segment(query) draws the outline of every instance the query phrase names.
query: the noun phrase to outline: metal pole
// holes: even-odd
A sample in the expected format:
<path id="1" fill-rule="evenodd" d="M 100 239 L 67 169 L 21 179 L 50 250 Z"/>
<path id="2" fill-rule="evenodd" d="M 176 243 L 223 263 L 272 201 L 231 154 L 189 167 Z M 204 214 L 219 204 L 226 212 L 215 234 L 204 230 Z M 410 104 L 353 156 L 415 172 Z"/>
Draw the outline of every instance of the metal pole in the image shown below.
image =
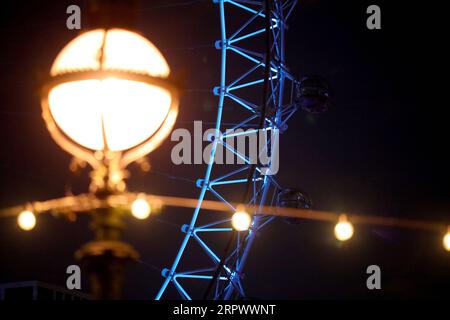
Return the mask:
<path id="1" fill-rule="evenodd" d="M 102 208 L 91 212 L 92 218 L 91 228 L 94 232 L 95 236 L 95 240 L 86 244 L 75 253 L 76 257 L 82 263 L 89 275 L 91 289 L 91 293 L 94 299 L 101 300 L 118 300 L 122 298 L 124 284 L 127 264 L 133 260 L 137 260 L 139 256 L 136 250 L 130 245 L 121 241 L 121 238 L 124 227 L 123 218 L 125 210 L 116 208 Z"/>

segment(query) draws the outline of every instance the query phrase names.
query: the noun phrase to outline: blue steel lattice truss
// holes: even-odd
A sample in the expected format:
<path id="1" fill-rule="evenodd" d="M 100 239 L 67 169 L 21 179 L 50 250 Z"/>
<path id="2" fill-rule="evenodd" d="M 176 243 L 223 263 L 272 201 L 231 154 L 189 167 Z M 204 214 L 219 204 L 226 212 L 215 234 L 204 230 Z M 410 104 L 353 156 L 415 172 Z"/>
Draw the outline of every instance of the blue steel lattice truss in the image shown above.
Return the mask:
<path id="1" fill-rule="evenodd" d="M 220 85 L 213 90 L 218 97 L 216 128 L 217 132 L 223 132 L 222 119 L 227 110 L 228 105 L 232 103 L 245 109 L 249 114 L 231 129 L 247 128 L 256 128 L 261 109 L 260 103 L 252 102 L 252 98 L 260 100 L 264 76 L 261 76 L 265 67 L 264 39 L 265 33 L 265 18 L 264 1 L 247 1 L 213 0 L 219 7 L 220 15 L 221 39 L 215 43 L 221 54 L 221 70 Z M 220 261 L 223 250 L 216 250 L 201 236 L 207 234 L 221 236 L 234 232 L 230 225 L 230 218 L 204 224 L 200 223 L 201 205 L 208 193 L 227 204 L 232 212 L 236 211 L 224 193 L 220 192 L 220 187 L 241 185 L 242 190 L 247 182 L 246 174 L 250 171 L 250 159 L 226 143 L 226 134 L 220 139 L 214 139 L 209 161 L 204 178 L 197 181 L 197 186 L 201 189 L 197 206 L 190 222 L 181 228 L 185 235 L 171 268 L 163 269 L 162 274 L 165 279 L 156 297 L 157 301 L 162 298 L 168 286 L 172 283 L 183 299 L 190 300 L 197 297 L 192 297 L 188 286 L 181 283 L 182 278 L 204 282 L 205 289 L 211 279 Z M 271 6 L 271 64 L 269 80 L 269 93 L 264 129 L 282 132 L 287 128 L 286 122 L 299 108 L 295 102 L 297 81 L 289 72 L 285 64 L 285 32 L 286 22 L 297 2 L 296 0 L 274 0 Z M 272 221 L 273 216 L 264 216 L 252 211 L 253 217 L 252 226 L 248 232 L 239 232 L 235 246 L 226 258 L 224 266 L 213 287 L 215 299 L 232 299 L 246 297 L 242 281 L 243 271 L 249 252 L 259 230 Z M 273 175 L 261 175 L 262 167 L 257 167 L 252 180 L 252 190 L 250 203 L 256 206 L 273 205 L 280 187 Z M 224 175 L 213 177 L 214 161 L 219 144 L 227 150 L 233 152 L 243 164 Z M 191 252 L 187 248 L 190 241 L 201 247 L 209 258 L 205 268 L 185 271 L 179 270 L 180 261 Z M 227 28 L 227 14 L 243 16 L 243 23 L 237 27 Z M 230 69 L 245 70 L 237 76 L 230 76 Z M 265 148 L 270 148 L 269 138 Z M 261 50 L 255 50 L 259 43 Z"/>

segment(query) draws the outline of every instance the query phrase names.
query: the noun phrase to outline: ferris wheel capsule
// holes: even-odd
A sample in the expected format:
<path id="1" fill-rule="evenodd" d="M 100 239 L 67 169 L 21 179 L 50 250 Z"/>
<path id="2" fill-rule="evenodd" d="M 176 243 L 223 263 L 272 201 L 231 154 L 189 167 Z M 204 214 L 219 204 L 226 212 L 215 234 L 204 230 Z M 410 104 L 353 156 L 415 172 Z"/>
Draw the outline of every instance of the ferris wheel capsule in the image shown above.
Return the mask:
<path id="1" fill-rule="evenodd" d="M 295 208 L 306 209 L 310 209 L 312 206 L 312 201 L 307 193 L 298 189 L 285 189 L 278 192 L 277 198 L 277 206 L 280 207 Z M 289 224 L 294 224 L 296 225 L 302 223 L 303 219 L 290 217 L 283 217 L 285 222 Z"/>
<path id="2" fill-rule="evenodd" d="M 301 79 L 297 84 L 296 89 L 296 102 L 300 108 L 310 113 L 317 114 L 326 112 L 329 109 L 331 93 L 330 91 L 330 87 L 326 80 L 319 76 L 306 76 Z"/>

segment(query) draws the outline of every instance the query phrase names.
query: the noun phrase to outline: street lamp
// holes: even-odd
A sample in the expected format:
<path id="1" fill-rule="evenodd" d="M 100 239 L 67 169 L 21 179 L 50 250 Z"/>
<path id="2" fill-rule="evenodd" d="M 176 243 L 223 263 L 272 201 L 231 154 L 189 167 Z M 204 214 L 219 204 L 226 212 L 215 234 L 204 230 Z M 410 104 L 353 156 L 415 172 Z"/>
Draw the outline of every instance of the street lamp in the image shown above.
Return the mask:
<path id="1" fill-rule="evenodd" d="M 145 219 L 151 214 L 151 207 L 144 197 L 136 197 L 130 207 L 124 179 L 128 177 L 126 168 L 130 163 L 140 160 L 159 146 L 170 133 L 178 116 L 178 92 L 169 80 L 170 69 L 163 55 L 151 42 L 141 35 L 122 27 L 114 27 L 115 17 L 123 11 L 112 8 L 116 4 L 128 9 L 126 2 L 90 1 L 94 9 L 106 8 L 105 13 L 98 12 L 95 28 L 82 33 L 67 44 L 57 56 L 52 65 L 49 78 L 43 87 L 41 98 L 42 114 L 51 136 L 62 149 L 74 156 L 78 163 L 88 163 L 92 168 L 90 194 L 60 199 L 48 205 L 53 211 L 57 208 L 90 214 L 92 218 L 91 226 L 96 238 L 76 252 L 76 256 L 86 266 L 91 282 L 91 292 L 96 299 L 120 299 L 127 261 L 138 259 L 138 254 L 131 245 L 120 241 L 124 225 L 123 216 L 131 212 L 137 219 Z M 19 216 L 19 225 L 27 231 L 35 226 L 35 216 L 30 210 Z M 117 203 L 111 203 L 111 197 L 115 197 Z M 121 195 L 125 200 L 122 204 Z"/>
<path id="2" fill-rule="evenodd" d="M 94 169 L 91 191 L 124 191 L 125 167 L 130 163 L 144 156 L 159 146 L 168 135 L 173 127 L 178 111 L 178 97 L 175 89 L 168 80 L 170 69 L 164 57 L 152 43 L 139 34 L 123 29 L 96 29 L 81 34 L 66 45 L 56 58 L 50 72 L 50 78 L 44 87 L 42 93 L 42 102 L 43 116 L 52 137 L 61 147 L 81 161 L 89 163 Z"/>

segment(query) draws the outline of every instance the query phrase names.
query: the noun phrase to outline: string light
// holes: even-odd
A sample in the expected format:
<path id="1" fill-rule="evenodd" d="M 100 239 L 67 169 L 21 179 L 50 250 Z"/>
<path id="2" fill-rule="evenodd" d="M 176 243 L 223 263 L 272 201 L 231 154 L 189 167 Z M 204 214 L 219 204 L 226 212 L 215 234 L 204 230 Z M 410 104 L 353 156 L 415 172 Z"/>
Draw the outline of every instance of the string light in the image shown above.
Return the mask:
<path id="1" fill-rule="evenodd" d="M 346 241 L 350 239 L 353 235 L 354 231 L 353 225 L 349 222 L 346 215 L 342 214 L 341 216 L 340 214 L 339 220 L 334 229 L 334 233 L 336 238 L 340 241 Z"/>
<path id="2" fill-rule="evenodd" d="M 19 227 L 23 230 L 28 231 L 33 230 L 36 224 L 36 218 L 35 214 L 31 211 L 29 210 L 25 210 L 20 213 L 17 220 Z"/>
<path id="3" fill-rule="evenodd" d="M 252 217 L 247 212 L 247 210 L 255 211 L 259 209 L 261 214 L 271 214 L 275 216 L 279 216 L 296 217 L 304 219 L 311 219 L 330 222 L 336 220 L 336 216 L 334 212 L 300 209 L 296 208 L 272 207 L 265 206 L 261 207 L 257 207 L 250 205 L 239 205 L 237 212 L 233 215 L 231 223 L 234 229 L 238 231 L 245 231 L 250 228 L 252 221 Z M 149 196 L 143 195 L 129 194 L 126 201 L 131 204 L 132 215 L 138 219 L 147 219 L 151 213 L 155 213 L 161 210 L 162 205 L 173 207 L 195 208 L 198 200 L 178 197 L 159 196 L 153 197 L 151 206 L 147 200 Z M 377 225 L 391 227 L 399 227 L 411 229 L 419 229 L 437 232 L 441 232 L 446 226 L 441 223 L 432 221 L 404 219 L 377 216 L 365 215 L 357 215 L 353 214 L 352 219 L 360 224 Z M 72 212 L 84 211 L 88 210 L 86 206 L 86 195 L 81 195 L 77 196 L 71 196 L 44 202 L 34 202 L 30 204 L 30 208 L 39 208 L 39 213 L 45 213 L 51 210 L 66 210 L 69 202 L 71 204 Z M 20 206 L 7 209 L 0 210 L 0 218 L 11 216 L 16 216 L 20 213 L 17 218 L 17 222 L 20 228 L 24 230 L 32 230 L 36 224 L 36 217 L 31 209 L 23 210 L 23 207 Z M 348 220 L 347 216 L 344 214 L 339 216 L 338 222 L 335 226 L 334 231 L 335 236 L 338 240 L 343 241 L 349 240 L 354 234 L 354 227 Z M 211 200 L 205 200 L 201 207 L 206 210 L 229 212 L 229 207 L 223 203 Z M 445 250 L 450 252 L 450 226 L 447 226 L 448 230 L 442 238 L 442 244 Z M 119 206 L 123 205 L 123 196 L 116 198 L 112 197 L 111 200 L 114 206 Z"/>
<path id="4" fill-rule="evenodd" d="M 132 215 L 137 219 L 142 220 L 146 219 L 150 216 L 151 212 L 151 207 L 147 200 L 146 201 L 145 196 L 140 196 L 132 203 L 131 208 Z"/>
<path id="5" fill-rule="evenodd" d="M 233 228 L 237 231 L 247 231 L 250 227 L 252 220 L 250 214 L 246 212 L 244 208 L 238 208 L 238 209 L 234 214 L 232 217 L 232 221 L 231 221 Z"/>

